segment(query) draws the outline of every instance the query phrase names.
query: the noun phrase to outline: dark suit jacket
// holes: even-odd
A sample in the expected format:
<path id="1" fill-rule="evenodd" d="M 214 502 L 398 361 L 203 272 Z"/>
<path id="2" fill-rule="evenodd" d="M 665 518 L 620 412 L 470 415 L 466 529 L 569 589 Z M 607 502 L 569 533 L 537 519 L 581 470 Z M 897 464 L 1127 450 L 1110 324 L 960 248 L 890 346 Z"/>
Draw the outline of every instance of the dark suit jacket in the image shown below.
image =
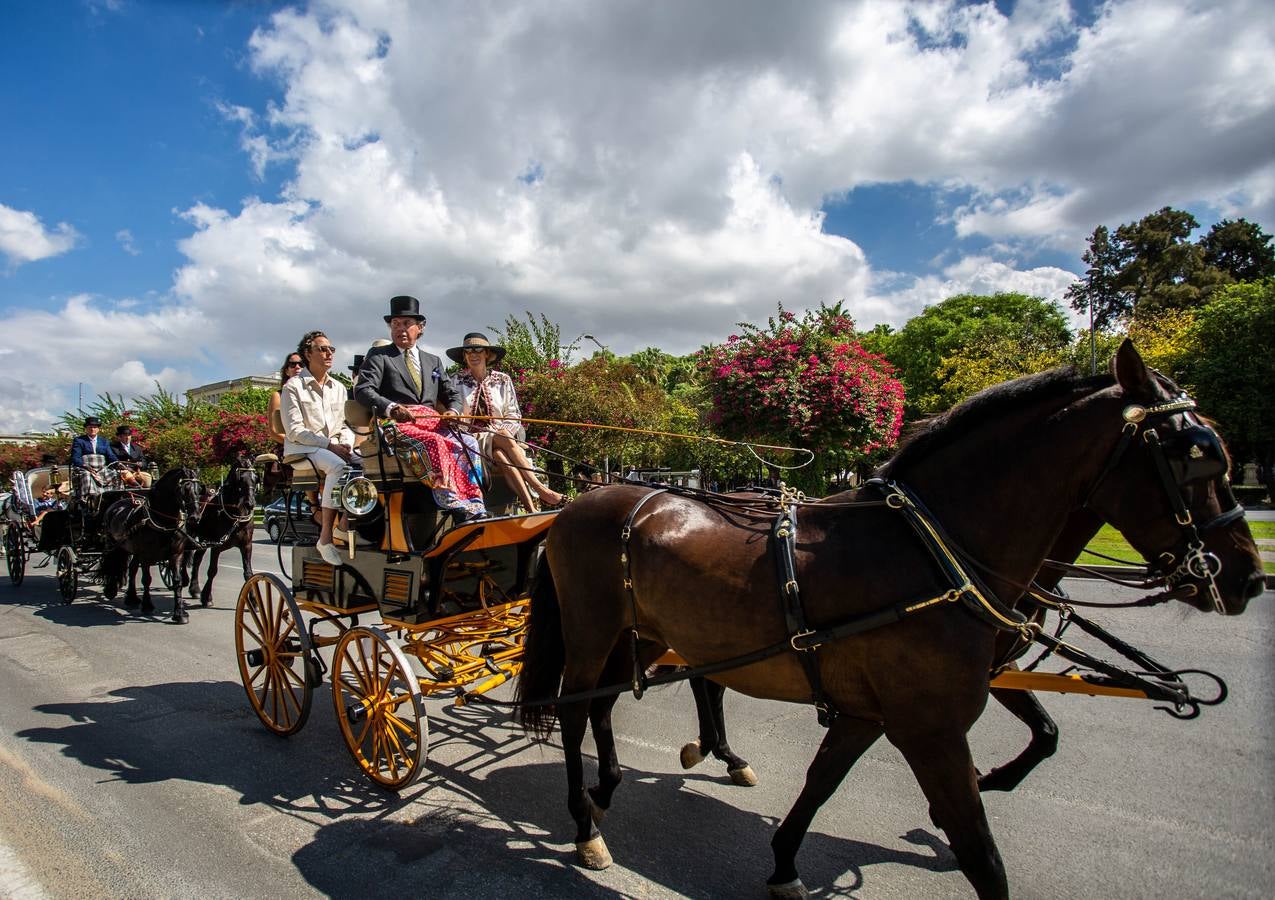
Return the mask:
<path id="1" fill-rule="evenodd" d="M 113 440 L 110 444 L 111 449 L 120 461 L 133 463 L 139 466 L 145 466 L 147 462 L 146 458 L 140 446 L 135 442 L 131 442 L 127 450 L 121 441 Z"/>
<path id="2" fill-rule="evenodd" d="M 75 437 L 72 444 L 70 457 L 72 466 L 83 467 L 82 457 L 86 454 L 96 454 L 103 455 L 108 463 L 117 462 L 117 458 L 106 438 L 100 435 L 96 438 L 95 447 L 87 436 L 81 435 Z"/>
<path id="3" fill-rule="evenodd" d="M 354 394 L 359 403 L 372 410 L 374 414 L 384 416 L 390 403 L 433 406 L 436 402 L 457 413 L 461 412 L 462 396 L 451 380 L 439 358 L 418 348 L 422 371 L 423 391 L 418 395 L 409 374 L 403 352 L 396 346 L 391 345 L 369 349 L 359 370 Z"/>

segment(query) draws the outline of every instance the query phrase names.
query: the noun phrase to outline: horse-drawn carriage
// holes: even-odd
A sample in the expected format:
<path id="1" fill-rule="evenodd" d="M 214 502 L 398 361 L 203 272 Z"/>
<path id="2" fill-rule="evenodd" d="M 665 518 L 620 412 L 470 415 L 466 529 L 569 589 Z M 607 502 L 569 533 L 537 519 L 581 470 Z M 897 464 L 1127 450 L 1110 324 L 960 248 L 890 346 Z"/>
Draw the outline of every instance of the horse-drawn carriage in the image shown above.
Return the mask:
<path id="1" fill-rule="evenodd" d="M 5 543 L 10 577 L 15 586 L 23 582 L 26 564 L 35 552 L 46 554 L 39 568 L 54 560 L 59 591 L 65 603 L 74 601 L 81 582 L 102 583 L 101 563 L 104 551 L 102 516 L 113 503 L 128 497 L 143 498 L 147 491 L 126 466 L 107 462 L 102 455 L 85 455 L 82 466 L 52 465 L 14 473 L 12 494 L 4 512 L 6 523 Z"/>
<path id="2" fill-rule="evenodd" d="M 294 544 L 290 549 L 290 584 L 272 574 L 258 573 L 245 580 L 234 614 L 239 673 L 252 707 L 265 726 L 278 735 L 292 735 L 308 721 L 314 690 L 328 674 L 341 733 L 358 766 L 376 783 L 397 790 L 420 776 L 426 743 L 426 719 L 422 698 L 444 695 L 461 704 L 515 677 L 520 669 L 530 581 L 542 540 L 557 512 L 509 514 L 513 496 L 498 482 L 485 486 L 488 517 L 460 523 L 436 505 L 426 485 L 433 479 L 428 456 L 392 423 L 365 423 L 355 462 L 337 492 L 350 526 L 339 567 L 325 562 L 313 546 Z M 303 457 L 285 460 L 291 467 L 290 490 L 295 493 L 318 491 L 322 478 Z M 330 671 L 319 651 L 333 648 Z M 361 617 L 379 617 L 377 625 L 363 622 Z"/>
<path id="3" fill-rule="evenodd" d="M 775 835 L 772 894 L 804 897 L 794 860 L 810 820 L 863 752 L 884 735 L 906 756 L 963 870 L 981 897 L 1007 897 L 1005 874 L 982 805 L 966 734 L 984 709 L 994 668 L 1036 641 L 1070 654 L 1016 606 L 1051 549 L 1075 538 L 1072 559 L 1106 520 L 1146 558 L 1169 596 L 1206 611 L 1237 615 L 1263 587 L 1260 560 L 1226 481 L 1228 460 L 1217 436 L 1175 385 L 1150 371 L 1127 343 L 1116 357 L 1116 380 L 1051 373 L 990 390 L 933 423 L 891 460 L 871 486 L 820 503 L 776 502 L 773 515 L 650 486 L 624 485 L 596 490 L 563 512 L 491 518 L 448 528 L 413 496 L 422 466 L 389 426 L 379 427 L 360 474 L 341 487 L 341 503 L 371 547 L 353 546 L 339 566 L 328 565 L 310 548 L 294 547 L 291 584 L 262 573 L 247 581 L 236 606 L 236 652 L 241 679 L 257 717 L 277 735 L 293 734 L 306 723 L 314 690 L 329 675 L 339 728 L 359 767 L 379 785 L 399 789 L 419 777 L 425 750 L 423 697 L 444 692 L 461 703 L 519 675 L 517 701 L 524 726 L 539 737 L 559 723 L 567 762 L 569 808 L 581 864 L 600 869 L 611 861 L 597 826 L 621 780 L 610 714 L 617 693 L 670 680 L 646 673 L 670 651 L 702 673 L 749 695 L 815 705 L 829 731 L 796 804 Z M 1143 695 L 1198 706 L 1175 673 L 1144 658 Z M 579 752 L 588 726 L 597 742 L 598 783 L 587 787 Z M 1100 694 L 1099 682 L 1063 675 L 1066 689 Z M 297 482 L 318 485 L 314 472 L 297 473 Z M 1014 686 L 1033 690 L 1052 685 L 1036 680 Z M 333 648 L 330 670 L 318 651 Z M 359 622 L 379 613 L 380 626 Z"/>

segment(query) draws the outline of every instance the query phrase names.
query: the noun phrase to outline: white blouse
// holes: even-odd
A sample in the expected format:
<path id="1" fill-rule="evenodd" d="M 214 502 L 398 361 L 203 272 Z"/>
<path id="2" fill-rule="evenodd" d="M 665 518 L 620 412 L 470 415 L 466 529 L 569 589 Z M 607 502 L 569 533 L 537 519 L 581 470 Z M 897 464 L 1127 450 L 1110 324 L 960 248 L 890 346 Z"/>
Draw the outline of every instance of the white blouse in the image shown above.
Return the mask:
<path id="1" fill-rule="evenodd" d="M 466 369 L 457 374 L 454 380 L 462 395 L 462 415 L 472 415 L 478 403 L 480 389 L 486 400 L 486 414 L 497 418 L 472 423 L 471 427 L 473 431 L 495 430 L 515 437 L 521 425 L 521 411 L 512 378 L 506 372 L 489 369 L 480 386 L 470 371 Z"/>

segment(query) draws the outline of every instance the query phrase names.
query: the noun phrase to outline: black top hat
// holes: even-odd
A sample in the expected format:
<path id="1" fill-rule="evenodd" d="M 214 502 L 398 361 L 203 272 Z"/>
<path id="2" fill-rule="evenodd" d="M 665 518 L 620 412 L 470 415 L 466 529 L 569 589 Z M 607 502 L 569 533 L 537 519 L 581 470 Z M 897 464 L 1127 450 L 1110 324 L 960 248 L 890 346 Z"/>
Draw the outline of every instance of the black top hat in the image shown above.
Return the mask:
<path id="1" fill-rule="evenodd" d="M 451 359 L 462 366 L 466 366 L 464 351 L 472 349 L 481 349 L 486 350 L 494 354 L 495 358 L 491 360 L 491 364 L 499 363 L 506 353 L 506 349 L 502 346 L 491 344 L 485 334 L 478 332 L 471 332 L 465 336 L 462 346 L 452 348 L 446 351 L 446 355 Z"/>
<path id="2" fill-rule="evenodd" d="M 124 435 L 133 433 L 133 429 L 130 425 L 122 424 L 116 428 L 116 435 Z"/>
<path id="3" fill-rule="evenodd" d="M 419 312 L 419 302 L 415 297 L 404 295 L 392 297 L 390 303 L 390 314 L 383 318 L 387 324 L 395 317 L 412 317 L 424 324 L 427 318 Z"/>
<path id="4" fill-rule="evenodd" d="M 86 428 L 92 426 L 101 427 L 101 422 L 99 418 L 95 416 L 90 416 L 85 419 L 84 425 Z"/>
<path id="5" fill-rule="evenodd" d="M 353 364 L 347 367 L 350 372 L 357 372 L 361 367 L 365 358 L 365 354 L 355 354 L 353 358 Z"/>

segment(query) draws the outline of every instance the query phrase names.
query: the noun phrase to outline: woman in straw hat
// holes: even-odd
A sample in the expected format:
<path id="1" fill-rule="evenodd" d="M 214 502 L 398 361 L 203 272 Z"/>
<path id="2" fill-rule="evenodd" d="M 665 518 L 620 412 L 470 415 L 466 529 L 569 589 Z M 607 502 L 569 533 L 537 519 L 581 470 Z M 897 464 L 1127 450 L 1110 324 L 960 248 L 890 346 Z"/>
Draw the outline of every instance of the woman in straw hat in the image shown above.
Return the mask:
<path id="1" fill-rule="evenodd" d="M 558 507 L 564 502 L 564 496 L 546 486 L 538 477 L 517 437 L 521 422 L 521 414 L 513 381 L 507 373 L 492 369 L 505 356 L 505 348 L 491 343 L 483 333 L 473 332 L 466 335 L 461 346 L 449 349 L 446 356 L 464 367 L 455 380 L 463 398 L 462 416 L 482 417 L 471 424 L 483 456 L 517 495 L 526 511 L 537 511 L 534 495 L 545 507 Z"/>

